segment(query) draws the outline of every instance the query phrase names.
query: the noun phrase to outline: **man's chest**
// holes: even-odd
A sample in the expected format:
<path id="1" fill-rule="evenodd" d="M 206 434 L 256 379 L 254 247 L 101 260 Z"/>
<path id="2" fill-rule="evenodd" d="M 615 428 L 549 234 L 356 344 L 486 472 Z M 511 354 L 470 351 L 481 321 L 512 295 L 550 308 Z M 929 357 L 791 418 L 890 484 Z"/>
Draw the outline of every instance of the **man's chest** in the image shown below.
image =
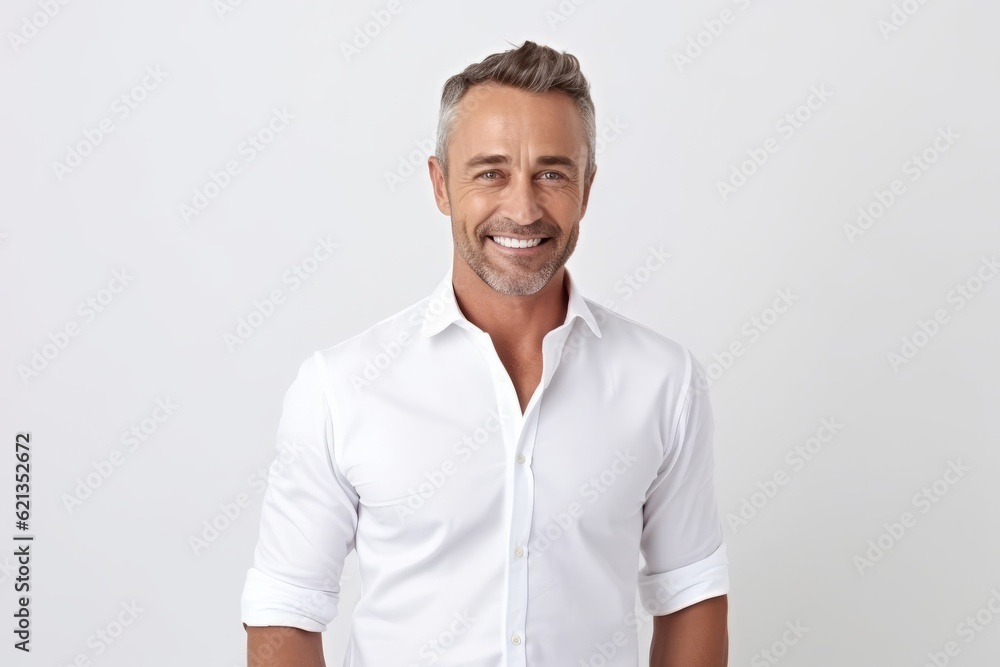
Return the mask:
<path id="1" fill-rule="evenodd" d="M 524 413 L 531 398 L 540 383 L 543 372 L 543 359 L 541 354 L 530 356 L 505 356 L 501 353 L 500 358 L 513 384 L 521 413 Z"/>
<path id="2" fill-rule="evenodd" d="M 437 382 L 433 392 L 385 390 L 380 397 L 343 412 L 337 433 L 339 467 L 357 492 L 364 517 L 402 535 L 444 524 L 459 529 L 491 516 L 507 505 L 530 503 L 540 521 L 576 508 L 584 512 L 582 519 L 598 528 L 616 520 L 628 520 L 641 510 L 645 495 L 663 459 L 659 414 L 651 408 L 650 400 L 566 375 L 553 379 L 527 414 L 522 414 L 516 376 L 470 379 L 466 372 L 463 382 Z"/>

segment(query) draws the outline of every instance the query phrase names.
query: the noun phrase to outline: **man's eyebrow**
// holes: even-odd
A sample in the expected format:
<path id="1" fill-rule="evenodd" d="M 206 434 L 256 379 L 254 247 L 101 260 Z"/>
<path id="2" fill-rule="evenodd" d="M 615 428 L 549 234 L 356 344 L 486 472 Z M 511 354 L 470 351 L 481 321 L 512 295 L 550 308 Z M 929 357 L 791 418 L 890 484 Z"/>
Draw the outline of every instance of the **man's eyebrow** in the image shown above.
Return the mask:
<path id="1" fill-rule="evenodd" d="M 498 154 L 479 154 L 467 161 L 466 166 L 467 169 L 471 169 L 482 166 L 489 166 L 506 165 L 510 163 L 510 159 L 506 155 Z"/>
<path id="2" fill-rule="evenodd" d="M 497 166 L 510 164 L 510 158 L 502 154 L 480 154 L 475 156 L 466 162 L 466 169 L 472 169 L 483 166 Z M 536 161 L 539 165 L 546 166 L 564 166 L 574 171 L 578 171 L 578 166 L 575 160 L 567 156 L 561 155 L 544 155 L 538 157 Z"/>
<path id="3" fill-rule="evenodd" d="M 538 158 L 537 162 L 542 165 L 547 166 L 564 166 L 574 171 L 578 171 L 578 167 L 576 161 L 567 156 L 559 155 L 545 155 Z"/>

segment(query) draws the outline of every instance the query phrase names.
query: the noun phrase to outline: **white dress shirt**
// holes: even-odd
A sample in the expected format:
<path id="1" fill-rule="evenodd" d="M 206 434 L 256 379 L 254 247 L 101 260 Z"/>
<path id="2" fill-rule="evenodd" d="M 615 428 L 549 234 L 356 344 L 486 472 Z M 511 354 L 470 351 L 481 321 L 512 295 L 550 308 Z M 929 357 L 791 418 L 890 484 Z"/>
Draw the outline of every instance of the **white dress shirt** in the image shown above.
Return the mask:
<path id="1" fill-rule="evenodd" d="M 242 621 L 250 626 L 281 625 L 322 632 L 338 613 L 341 568 L 348 553 L 356 548 L 363 592 L 354 613 L 345 667 L 479 666 L 577 667 L 581 665 L 638 666 L 637 598 L 650 615 L 666 614 L 729 591 L 728 564 L 713 482 L 713 420 L 703 368 L 685 347 L 582 296 L 566 270 L 569 298 L 565 322 L 543 337 L 543 375 L 523 414 L 513 385 L 488 335 L 467 320 L 456 304 L 450 267 L 432 294 L 352 338 L 307 357 L 285 396 L 277 436 L 279 455 L 271 467 L 262 507 L 259 539 L 241 600 Z"/>

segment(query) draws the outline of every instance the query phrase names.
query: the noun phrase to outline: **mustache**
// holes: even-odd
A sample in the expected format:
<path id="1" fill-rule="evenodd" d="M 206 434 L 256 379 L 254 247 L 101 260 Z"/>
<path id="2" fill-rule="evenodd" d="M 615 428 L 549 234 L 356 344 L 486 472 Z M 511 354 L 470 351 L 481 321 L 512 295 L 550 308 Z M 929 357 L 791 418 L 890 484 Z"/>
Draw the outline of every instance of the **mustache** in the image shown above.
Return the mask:
<path id="1" fill-rule="evenodd" d="M 555 238 L 560 235 L 560 229 L 556 226 L 551 226 L 546 223 L 535 222 L 530 225 L 519 225 L 508 220 L 495 223 L 490 221 L 484 222 L 481 226 L 479 233 L 481 237 L 509 234 L 517 236 L 545 236 Z"/>

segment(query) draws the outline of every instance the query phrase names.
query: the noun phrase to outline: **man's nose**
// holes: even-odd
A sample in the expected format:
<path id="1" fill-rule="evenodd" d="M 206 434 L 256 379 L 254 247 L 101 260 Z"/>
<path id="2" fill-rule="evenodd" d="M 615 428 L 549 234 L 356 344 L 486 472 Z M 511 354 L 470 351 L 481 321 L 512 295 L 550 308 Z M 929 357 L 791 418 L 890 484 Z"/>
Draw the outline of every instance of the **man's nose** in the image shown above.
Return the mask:
<path id="1" fill-rule="evenodd" d="M 543 193 L 540 193 L 530 175 L 519 175 L 512 178 L 505 194 L 504 209 L 504 215 L 520 225 L 529 225 L 540 219 L 543 214 L 540 201 Z"/>

